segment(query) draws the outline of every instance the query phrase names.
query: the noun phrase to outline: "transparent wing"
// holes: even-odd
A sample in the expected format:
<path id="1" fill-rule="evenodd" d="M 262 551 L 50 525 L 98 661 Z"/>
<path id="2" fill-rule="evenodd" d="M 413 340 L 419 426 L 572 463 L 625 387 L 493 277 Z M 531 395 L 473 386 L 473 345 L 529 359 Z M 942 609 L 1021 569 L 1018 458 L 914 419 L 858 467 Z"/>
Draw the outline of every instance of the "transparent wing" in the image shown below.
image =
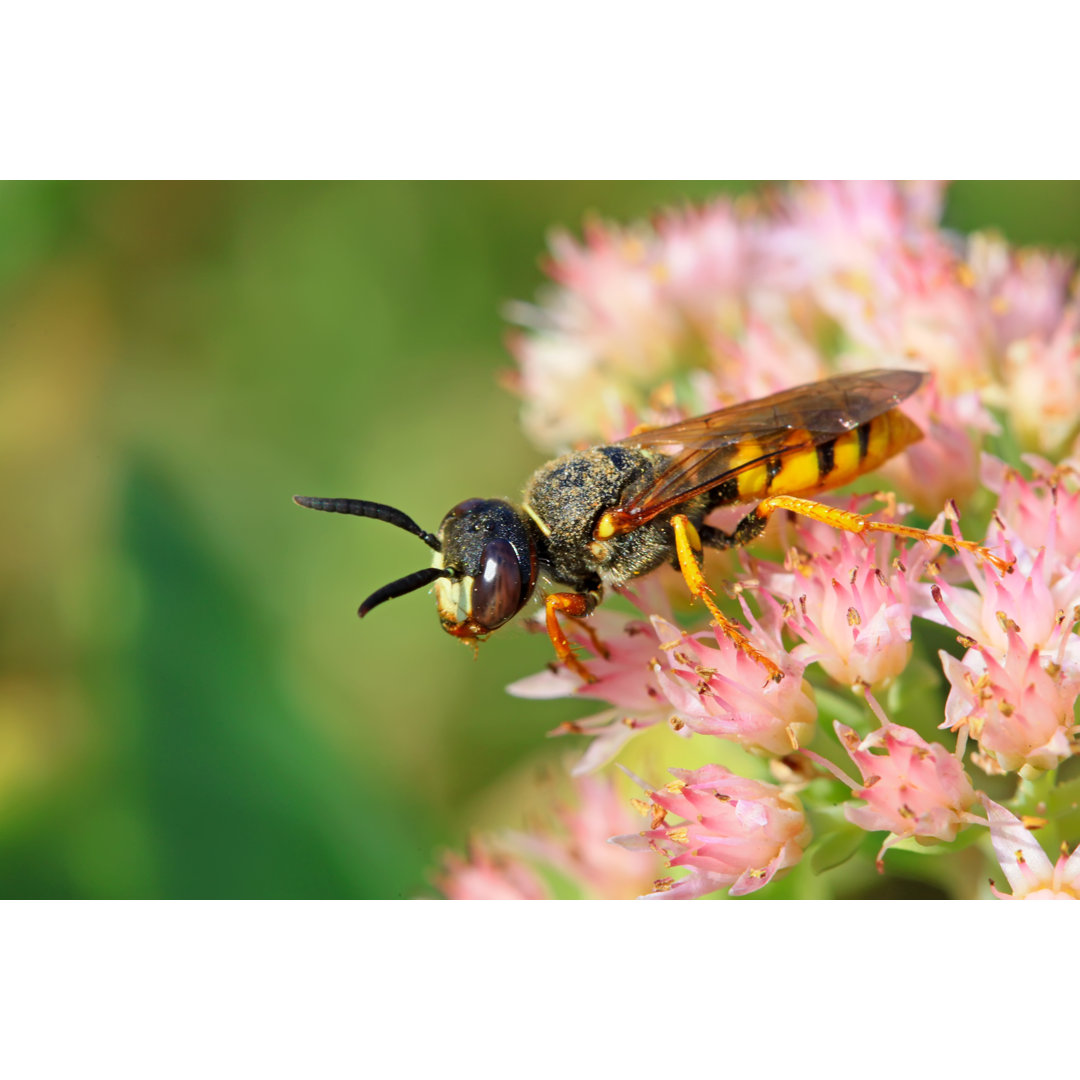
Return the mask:
<path id="1" fill-rule="evenodd" d="M 792 388 L 754 401 L 734 405 L 703 416 L 660 428 L 646 430 L 621 441 L 624 446 L 665 450 L 673 454 L 671 462 L 648 486 L 614 509 L 642 524 L 675 504 L 713 488 L 771 458 L 783 458 L 824 444 L 889 410 L 915 392 L 926 377 L 922 372 L 884 369 L 847 374 Z M 753 457 L 746 459 L 747 448 L 753 447 Z"/>

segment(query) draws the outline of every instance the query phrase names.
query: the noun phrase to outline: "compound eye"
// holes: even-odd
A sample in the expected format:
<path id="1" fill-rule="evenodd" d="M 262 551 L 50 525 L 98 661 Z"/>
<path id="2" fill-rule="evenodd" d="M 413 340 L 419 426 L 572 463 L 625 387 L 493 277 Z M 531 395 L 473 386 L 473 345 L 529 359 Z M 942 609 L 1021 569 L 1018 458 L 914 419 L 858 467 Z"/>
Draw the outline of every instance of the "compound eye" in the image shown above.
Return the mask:
<path id="1" fill-rule="evenodd" d="M 489 542 L 483 549 L 481 574 L 473 580 L 471 612 L 472 619 L 486 630 L 493 630 L 511 618 L 523 605 L 523 585 L 521 564 L 516 552 L 509 542 L 500 539 Z"/>

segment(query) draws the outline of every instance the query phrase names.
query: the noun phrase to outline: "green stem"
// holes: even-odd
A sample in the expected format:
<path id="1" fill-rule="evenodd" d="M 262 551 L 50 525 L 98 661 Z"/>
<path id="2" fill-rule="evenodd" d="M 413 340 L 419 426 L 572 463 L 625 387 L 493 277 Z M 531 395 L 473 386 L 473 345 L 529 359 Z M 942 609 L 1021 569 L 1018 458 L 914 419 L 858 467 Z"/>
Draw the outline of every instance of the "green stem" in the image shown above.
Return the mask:
<path id="1" fill-rule="evenodd" d="M 1015 795 L 1009 802 L 1010 809 L 1019 816 L 1025 814 L 1038 816 L 1046 811 L 1047 800 L 1056 783 L 1056 769 L 1047 771 L 1037 778 L 1029 780 L 1020 779 Z"/>

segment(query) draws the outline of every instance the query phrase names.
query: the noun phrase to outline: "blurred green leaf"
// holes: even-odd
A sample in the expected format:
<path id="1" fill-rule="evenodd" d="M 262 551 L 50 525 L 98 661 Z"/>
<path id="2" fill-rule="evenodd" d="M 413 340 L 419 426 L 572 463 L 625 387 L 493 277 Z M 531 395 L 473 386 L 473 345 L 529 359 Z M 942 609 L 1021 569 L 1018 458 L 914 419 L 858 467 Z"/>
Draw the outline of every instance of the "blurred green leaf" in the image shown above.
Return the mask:
<path id="1" fill-rule="evenodd" d="M 810 865 L 814 874 L 821 874 L 843 864 L 857 852 L 867 836 L 867 832 L 845 821 L 834 827 L 833 831 L 814 844 L 813 849 L 809 854 Z"/>
<path id="2" fill-rule="evenodd" d="M 132 660 L 137 696 L 134 774 L 141 778 L 141 797 L 152 838 L 160 894 L 173 897 L 314 897 L 402 895 L 404 883 L 416 880 L 428 855 L 409 844 L 409 832 L 420 827 L 404 791 L 392 787 L 376 773 L 351 774 L 316 731 L 289 705 L 280 685 L 272 633 L 195 531 L 181 497 L 158 469 L 135 463 L 127 485 L 123 542 L 141 578 L 145 616 L 136 638 Z"/>

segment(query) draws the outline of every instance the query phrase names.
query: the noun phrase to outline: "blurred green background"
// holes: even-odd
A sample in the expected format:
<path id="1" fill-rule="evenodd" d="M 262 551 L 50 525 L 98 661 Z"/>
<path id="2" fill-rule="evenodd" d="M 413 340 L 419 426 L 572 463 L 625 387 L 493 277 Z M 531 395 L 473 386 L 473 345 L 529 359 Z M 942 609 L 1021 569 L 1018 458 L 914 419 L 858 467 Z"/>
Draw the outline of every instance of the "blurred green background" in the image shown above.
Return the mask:
<path id="1" fill-rule="evenodd" d="M 514 628 L 494 636 L 476 660 L 438 628 L 432 600 L 422 593 L 387 605 L 361 624 L 354 610 L 371 590 L 428 562 L 423 544 L 383 524 L 302 511 L 289 501 L 293 493 L 361 497 L 396 504 L 432 530 L 453 503 L 475 495 L 515 495 L 540 459 L 516 428 L 517 404 L 497 380 L 510 366 L 499 307 L 508 299 L 532 298 L 543 279 L 537 263 L 551 225 L 578 227 L 589 210 L 620 219 L 641 216 L 664 204 L 740 188 L 709 183 L 46 184 L 0 185 L 0 461 L 4 514 L 0 543 L 0 894 L 11 897 L 406 897 L 425 894 L 438 848 L 462 845 L 470 828 L 500 816 L 517 782 L 570 745 L 543 735 L 562 720 L 591 713 L 588 704 L 515 701 L 502 688 L 549 660 L 548 643 Z M 961 230 L 994 226 L 1015 243 L 1075 247 L 1080 236 L 1080 185 L 963 182 L 949 193 L 946 222 Z"/>

